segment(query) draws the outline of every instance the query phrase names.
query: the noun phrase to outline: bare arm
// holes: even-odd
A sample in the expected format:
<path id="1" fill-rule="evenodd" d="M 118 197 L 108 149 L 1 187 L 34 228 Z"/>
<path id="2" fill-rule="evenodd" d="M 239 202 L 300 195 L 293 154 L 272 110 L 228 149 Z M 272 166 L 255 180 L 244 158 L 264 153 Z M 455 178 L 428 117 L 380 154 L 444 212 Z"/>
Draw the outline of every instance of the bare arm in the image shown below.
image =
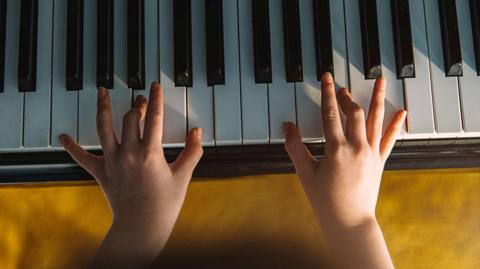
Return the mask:
<path id="1" fill-rule="evenodd" d="M 192 173 L 203 153 L 201 142 L 201 129 L 193 129 L 188 135 L 185 148 L 175 163 L 168 164 L 164 158 L 162 141 L 163 125 L 163 94 L 159 83 L 152 83 L 149 102 L 143 97 L 138 97 L 133 107 L 124 117 L 123 130 L 120 144 L 114 132 L 108 92 L 105 88 L 98 91 L 97 127 L 104 155 L 99 157 L 86 152 L 67 135 L 61 135 L 60 140 L 69 154 L 84 168 L 93 175 L 101 187 L 107 199 L 113 214 L 113 221 L 110 229 L 91 263 L 91 268 L 148 268 L 166 244 L 182 206 Z M 142 138 L 140 127 L 144 120 L 145 124 Z"/>
<path id="2" fill-rule="evenodd" d="M 406 115 L 406 111 L 399 111 L 383 135 L 382 131 L 384 114 L 385 82 L 383 78 L 377 80 L 375 86 L 367 119 L 362 108 L 354 102 L 348 90 L 342 89 L 335 95 L 334 83 L 331 74 L 326 73 L 322 79 L 322 115 L 324 132 L 326 140 L 324 160 L 316 160 L 302 142 L 301 134 L 293 123 L 285 123 L 284 128 L 286 136 L 286 142 L 285 146 L 300 178 L 305 192 L 309 199 L 325 234 L 328 246 L 335 263 L 342 268 L 394 268 L 379 225 L 376 219 L 375 210 L 383 171 L 385 162 L 393 147 Z M 342 126 L 338 104 L 347 119 L 345 132 Z"/>

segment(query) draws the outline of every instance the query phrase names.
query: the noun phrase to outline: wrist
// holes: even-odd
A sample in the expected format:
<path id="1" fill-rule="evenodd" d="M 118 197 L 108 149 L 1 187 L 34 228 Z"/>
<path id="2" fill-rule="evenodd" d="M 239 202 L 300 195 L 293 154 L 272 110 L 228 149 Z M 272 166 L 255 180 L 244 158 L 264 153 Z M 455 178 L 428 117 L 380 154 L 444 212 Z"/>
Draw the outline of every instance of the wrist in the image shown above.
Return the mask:
<path id="1" fill-rule="evenodd" d="M 341 214 L 341 210 L 337 210 L 327 210 L 324 212 L 318 212 L 317 214 L 320 224 L 325 225 L 332 225 L 344 229 L 365 227 L 378 224 L 375 213 L 364 212 L 346 213 Z"/>

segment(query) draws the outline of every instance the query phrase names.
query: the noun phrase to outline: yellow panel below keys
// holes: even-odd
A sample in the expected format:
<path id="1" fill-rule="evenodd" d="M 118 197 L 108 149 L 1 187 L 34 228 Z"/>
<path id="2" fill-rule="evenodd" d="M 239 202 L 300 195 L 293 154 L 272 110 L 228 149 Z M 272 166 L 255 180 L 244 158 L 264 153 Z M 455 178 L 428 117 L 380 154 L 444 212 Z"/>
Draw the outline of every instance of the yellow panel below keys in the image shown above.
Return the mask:
<path id="1" fill-rule="evenodd" d="M 324 255 L 321 231 L 316 222 L 312 211 L 295 175 L 269 175 L 222 180 L 197 181 L 191 184 L 185 204 L 171 238 L 163 254 L 161 264 L 169 268 L 313 268 L 322 262 Z M 451 170 L 390 171 L 385 173 L 378 206 L 378 217 L 397 268 L 480 268 L 480 169 Z M 84 268 L 107 230 L 111 219 L 108 207 L 97 185 L 41 185 L 37 186 L 4 186 L 0 188 L 0 269 L 22 268 L 53 269 L 60 268 Z"/>

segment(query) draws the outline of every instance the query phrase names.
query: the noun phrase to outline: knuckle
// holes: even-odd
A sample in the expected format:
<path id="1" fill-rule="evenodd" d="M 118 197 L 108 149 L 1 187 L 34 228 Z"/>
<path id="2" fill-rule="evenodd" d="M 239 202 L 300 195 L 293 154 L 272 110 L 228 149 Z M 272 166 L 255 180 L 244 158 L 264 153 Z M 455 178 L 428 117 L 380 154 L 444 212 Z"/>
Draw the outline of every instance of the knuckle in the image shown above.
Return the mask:
<path id="1" fill-rule="evenodd" d="M 125 122 L 126 121 L 127 121 L 131 119 L 136 119 L 140 117 L 140 111 L 137 109 L 132 109 L 126 113 L 123 118 Z"/>
<path id="2" fill-rule="evenodd" d="M 290 151 L 294 148 L 291 142 L 288 142 L 284 144 L 284 147 L 287 152 L 292 152 Z"/>
<path id="3" fill-rule="evenodd" d="M 163 148 L 159 148 L 151 146 L 144 148 L 144 150 L 142 152 L 142 159 L 147 162 L 152 161 L 157 162 L 159 157 L 159 156 L 163 156 Z"/>
<path id="4" fill-rule="evenodd" d="M 331 146 L 328 150 L 328 155 L 334 160 L 344 160 L 347 155 L 346 152 L 345 148 L 343 146 L 339 146 L 331 145 Z"/>
<path id="5" fill-rule="evenodd" d="M 332 105 L 322 106 L 322 112 L 328 120 L 334 120 L 338 119 L 339 116 L 335 106 Z"/>
<path id="6" fill-rule="evenodd" d="M 126 168 L 132 168 L 136 163 L 138 159 L 137 158 L 137 157 L 132 154 L 128 152 L 125 152 L 122 157 L 121 160 L 122 166 Z"/>
<path id="7" fill-rule="evenodd" d="M 359 156 L 366 156 L 368 153 L 369 155 L 370 147 L 367 143 L 360 143 L 354 147 L 354 152 Z"/>
<path id="8" fill-rule="evenodd" d="M 384 104 L 383 100 L 379 100 L 375 98 L 376 99 L 372 99 L 371 104 L 372 107 L 377 108 L 375 109 L 381 108 L 385 105 Z"/>
<path id="9" fill-rule="evenodd" d="M 199 157 L 203 155 L 204 151 L 202 146 L 201 148 L 200 144 L 199 146 L 196 146 L 193 151 L 194 156 L 195 156 Z"/>
<path id="10" fill-rule="evenodd" d="M 330 155 L 335 158 L 337 157 L 341 157 L 341 156 L 345 157 L 346 145 L 346 141 L 339 139 L 329 139 L 326 144 L 325 147 L 326 153 L 327 151 L 329 156 Z"/>
<path id="11" fill-rule="evenodd" d="M 333 86 L 334 85 L 333 81 L 329 80 L 328 81 L 324 81 L 322 82 L 323 88 L 327 88 L 327 89 Z"/>
<path id="12" fill-rule="evenodd" d="M 364 111 L 360 106 L 356 105 L 352 107 L 352 112 L 351 112 L 353 117 L 356 118 L 360 118 L 364 117 Z"/>
<path id="13" fill-rule="evenodd" d="M 162 113 L 160 108 L 156 107 L 153 107 L 149 112 L 152 117 L 157 117 L 161 116 Z"/>
<path id="14" fill-rule="evenodd" d="M 98 108 L 99 116 L 105 116 L 108 111 L 110 110 L 109 106 L 103 105 L 99 105 Z"/>

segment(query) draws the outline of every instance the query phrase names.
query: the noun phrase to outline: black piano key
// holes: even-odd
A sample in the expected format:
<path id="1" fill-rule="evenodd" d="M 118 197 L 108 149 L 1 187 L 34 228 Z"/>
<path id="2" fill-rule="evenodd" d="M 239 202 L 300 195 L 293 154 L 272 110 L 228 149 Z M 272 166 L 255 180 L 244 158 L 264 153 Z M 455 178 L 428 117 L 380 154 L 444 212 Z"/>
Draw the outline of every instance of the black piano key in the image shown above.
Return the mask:
<path id="1" fill-rule="evenodd" d="M 223 9 L 222 0 L 205 0 L 206 10 L 206 35 L 207 69 L 207 83 L 209 86 L 218 85 L 224 85 L 225 83 L 224 51 L 223 19 Z"/>
<path id="2" fill-rule="evenodd" d="M 473 36 L 474 44 L 475 57 L 476 62 L 477 74 L 480 75 L 480 0 L 471 0 L 470 3 L 472 27 Z"/>
<path id="3" fill-rule="evenodd" d="M 443 51 L 444 59 L 444 64 L 445 72 L 446 76 L 462 76 L 463 71 L 462 64 L 462 59 L 458 26 L 455 0 L 439 0 L 439 6 L 440 20 L 442 36 Z"/>
<path id="4" fill-rule="evenodd" d="M 81 90 L 83 87 L 83 12 L 84 6 L 83 0 L 69 0 L 67 4 L 67 30 L 66 63 L 66 90 Z"/>
<path id="5" fill-rule="evenodd" d="M 410 16 L 409 4 L 409 0 L 391 0 L 393 30 L 394 34 L 394 41 L 396 60 L 397 77 L 400 79 L 405 78 L 411 78 L 415 77 L 414 57 Z"/>
<path id="6" fill-rule="evenodd" d="M 366 79 L 375 79 L 382 76 L 382 71 L 380 51 L 379 38 L 378 24 L 377 17 L 377 11 L 376 0 L 359 0 L 360 16 L 360 20 L 362 35 L 362 42 L 364 66 L 364 73 Z"/>
<path id="7" fill-rule="evenodd" d="M 255 80 L 256 83 L 271 83 L 272 81 L 271 49 L 269 15 L 269 7 L 268 0 L 251 0 L 252 8 L 253 37 L 254 60 Z"/>
<path id="8" fill-rule="evenodd" d="M 4 92 L 4 81 L 5 61 L 5 52 L 6 22 L 6 18 L 7 0 L 0 0 L 0 92 Z"/>
<path id="9" fill-rule="evenodd" d="M 141 89 L 145 89 L 145 58 L 144 51 L 145 47 L 144 40 L 144 0 L 128 0 L 127 7 L 127 62 L 127 83 L 129 88 L 137 90 Z"/>
<path id="10" fill-rule="evenodd" d="M 114 79 L 114 0 L 98 0 L 97 3 L 97 87 L 103 87 L 109 89 L 113 89 Z"/>
<path id="11" fill-rule="evenodd" d="M 189 87 L 193 86 L 192 57 L 192 44 L 191 21 L 191 0 L 175 0 L 173 5 L 174 25 L 174 74 L 175 86 Z"/>
<path id="12" fill-rule="evenodd" d="M 299 7 L 299 0 L 283 0 L 283 14 L 284 28 L 285 60 L 286 74 L 287 82 L 299 82 L 303 81 L 302 53 L 301 40 L 301 33 Z"/>
<path id="13" fill-rule="evenodd" d="M 36 73 L 37 51 L 37 34 L 38 4 L 38 0 L 22 0 L 21 3 L 20 28 L 19 51 L 18 76 L 18 83 L 19 91 L 24 92 L 31 91 L 35 91 L 36 83 Z"/>
<path id="14" fill-rule="evenodd" d="M 315 39 L 315 43 L 317 75 L 317 80 L 321 80 L 322 75 L 326 72 L 329 72 L 334 75 L 332 41 L 330 7 L 329 0 L 313 0 L 313 6 Z"/>

